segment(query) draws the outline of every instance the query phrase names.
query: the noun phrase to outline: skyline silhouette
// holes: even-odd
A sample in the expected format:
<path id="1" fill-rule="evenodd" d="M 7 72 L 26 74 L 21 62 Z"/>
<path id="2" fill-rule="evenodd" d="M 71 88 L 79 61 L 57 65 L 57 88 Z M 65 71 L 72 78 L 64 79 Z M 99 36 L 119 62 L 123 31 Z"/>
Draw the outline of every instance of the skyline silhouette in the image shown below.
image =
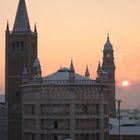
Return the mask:
<path id="1" fill-rule="evenodd" d="M 140 17 L 138 13 L 140 12 L 140 3 L 138 0 L 134 1 L 126 0 L 123 1 L 119 0 L 116 2 L 109 0 L 108 1 L 102 0 L 100 2 L 88 0 L 88 1 L 81 0 L 73 1 L 75 0 L 67 1 L 62 0 L 58 2 L 57 0 L 47 1 L 43 1 L 41 2 L 37 0 L 31 0 L 27 2 L 27 7 L 29 14 L 31 26 L 36 22 L 37 26 L 37 30 L 39 34 L 39 39 L 38 46 L 39 56 L 43 71 L 43 75 L 47 75 L 54 72 L 59 69 L 60 65 L 65 66 L 69 66 L 70 60 L 73 56 L 76 71 L 84 75 L 85 69 L 88 63 L 90 73 L 92 78 L 96 78 L 96 70 L 98 65 L 98 61 L 101 60 L 102 62 L 102 54 L 103 46 L 106 41 L 106 35 L 109 31 L 111 43 L 113 44 L 113 47 L 115 52 L 116 74 L 116 79 L 117 83 L 120 79 L 125 79 L 130 81 L 130 85 L 131 91 L 136 93 L 129 94 L 125 94 L 121 95 L 127 89 L 121 90 L 116 90 L 119 92 L 118 98 L 121 98 L 128 100 L 129 102 L 127 106 L 131 103 L 129 100 L 132 94 L 137 94 L 134 96 L 136 102 L 130 105 L 135 106 L 138 104 L 137 99 L 139 88 L 137 85 L 140 83 L 140 73 L 139 75 L 140 68 L 139 59 L 140 43 L 139 39 L 140 29 Z M 1 58 L 0 62 L 1 66 L 0 76 L 1 94 L 5 93 L 4 92 L 4 66 L 5 60 L 4 56 L 5 52 L 5 35 L 6 23 L 8 19 L 10 26 L 10 30 L 12 30 L 14 21 L 14 17 L 17 9 L 18 0 L 9 1 L 5 0 L 7 1 L 3 1 L 0 7 L 0 20 L 1 18 L 0 35 L 1 40 L 0 43 L 0 54 Z"/>

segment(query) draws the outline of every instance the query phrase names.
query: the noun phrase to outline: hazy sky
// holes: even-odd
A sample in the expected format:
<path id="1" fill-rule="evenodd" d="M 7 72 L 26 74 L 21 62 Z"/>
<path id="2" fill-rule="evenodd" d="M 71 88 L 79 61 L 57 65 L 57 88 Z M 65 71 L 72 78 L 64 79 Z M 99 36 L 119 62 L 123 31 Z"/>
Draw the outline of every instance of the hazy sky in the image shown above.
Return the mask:
<path id="1" fill-rule="evenodd" d="M 106 40 L 106 35 L 109 31 L 110 35 L 110 39 L 113 45 L 115 53 L 116 73 L 116 80 L 120 82 L 120 81 L 124 79 L 128 79 L 132 84 L 129 90 L 121 88 L 117 89 L 117 97 L 123 99 L 123 106 L 128 107 L 132 106 L 135 107 L 139 106 L 139 101 L 140 95 L 139 91 L 140 71 L 140 62 L 139 64 L 140 56 L 140 0 L 26 0 L 30 21 L 32 29 L 36 21 L 39 35 L 39 41 L 38 45 L 39 53 L 39 58 L 41 62 L 43 72 L 43 76 L 49 74 L 57 70 L 61 66 L 69 66 L 71 57 L 73 57 L 76 71 L 84 75 L 86 63 L 89 65 L 90 71 L 92 78 L 96 78 L 96 70 L 99 60 L 102 60 L 102 54 L 103 46 Z M 0 0 L 0 62 L 1 66 L 0 77 L 1 93 L 4 93 L 4 74 L 5 34 L 6 23 L 8 19 L 10 24 L 10 29 L 12 29 L 18 3 L 19 0 Z M 134 99 L 130 101 L 132 94 Z"/>

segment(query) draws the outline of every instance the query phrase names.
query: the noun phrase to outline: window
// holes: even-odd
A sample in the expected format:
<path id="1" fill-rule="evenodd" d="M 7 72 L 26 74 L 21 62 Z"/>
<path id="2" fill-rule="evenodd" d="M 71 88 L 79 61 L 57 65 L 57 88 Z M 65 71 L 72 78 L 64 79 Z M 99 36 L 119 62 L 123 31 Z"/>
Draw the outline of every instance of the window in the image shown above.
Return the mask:
<path id="1" fill-rule="evenodd" d="M 54 122 L 54 129 L 58 129 L 58 123 L 56 119 Z"/>
<path id="2" fill-rule="evenodd" d="M 88 114 L 88 109 L 87 105 L 84 105 L 84 113 L 87 114 Z"/>
<path id="3" fill-rule="evenodd" d="M 96 114 L 99 114 L 99 104 L 96 104 Z"/>
<path id="4" fill-rule="evenodd" d="M 16 51 L 19 52 L 19 42 L 17 42 L 16 45 Z"/>
<path id="5" fill-rule="evenodd" d="M 57 135 L 53 135 L 53 139 L 55 140 L 59 139 L 57 137 Z"/>
<path id="6" fill-rule="evenodd" d="M 12 42 L 12 52 L 15 53 L 20 53 L 24 51 L 24 42 L 22 41 L 20 42 Z"/>
<path id="7" fill-rule="evenodd" d="M 25 140 L 35 140 L 35 134 L 31 133 L 25 133 Z"/>
<path id="8" fill-rule="evenodd" d="M 99 134 L 96 134 L 96 140 L 99 140 L 100 136 Z"/>
<path id="9" fill-rule="evenodd" d="M 107 114 L 108 112 L 108 105 L 106 104 L 104 104 L 104 114 Z"/>
<path id="10" fill-rule="evenodd" d="M 25 112 L 27 115 L 31 115 L 35 114 L 35 104 L 26 104 L 25 107 Z"/>
<path id="11" fill-rule="evenodd" d="M 20 95 L 20 92 L 18 91 L 16 91 L 16 97 L 19 101 L 20 97 L 19 99 Z"/>
<path id="12" fill-rule="evenodd" d="M 21 41 L 20 46 L 21 52 L 25 51 L 24 50 L 24 43 L 25 42 Z"/>
<path id="13" fill-rule="evenodd" d="M 32 114 L 36 113 L 35 112 L 35 105 L 32 105 Z"/>
<path id="14" fill-rule="evenodd" d="M 13 42 L 12 45 L 12 52 L 15 52 L 15 42 Z"/>
<path id="15" fill-rule="evenodd" d="M 99 119 L 96 119 L 96 128 L 99 129 Z"/>

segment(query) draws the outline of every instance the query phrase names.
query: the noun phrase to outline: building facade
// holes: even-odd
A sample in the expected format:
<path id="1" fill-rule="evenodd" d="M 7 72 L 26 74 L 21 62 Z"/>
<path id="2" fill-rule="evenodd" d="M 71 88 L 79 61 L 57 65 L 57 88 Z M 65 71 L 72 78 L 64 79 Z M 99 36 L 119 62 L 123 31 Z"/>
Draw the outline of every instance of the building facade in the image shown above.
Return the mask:
<path id="1" fill-rule="evenodd" d="M 109 114 L 108 113 L 108 102 L 104 100 L 104 91 L 109 89 L 103 84 L 99 83 L 96 81 L 80 75 L 76 73 L 71 69 L 66 68 L 62 68 L 55 73 L 51 75 L 47 76 L 43 78 L 39 77 L 34 78 L 33 80 L 22 85 L 22 120 L 23 124 L 22 129 L 22 139 L 25 140 L 62 140 L 66 139 L 79 140 L 108 140 L 109 136 L 108 123 Z M 24 82 L 28 79 L 25 79 Z"/>
<path id="2" fill-rule="evenodd" d="M 6 134 L 7 140 L 20 140 L 21 138 L 21 123 L 22 125 L 21 118 L 21 97 L 20 86 L 22 83 L 22 72 L 25 64 L 26 66 L 28 71 L 28 75 L 25 75 L 30 79 L 31 79 L 33 75 L 34 71 L 32 66 L 34 61 L 37 56 L 37 37 L 36 26 L 34 32 L 31 31 L 25 2 L 24 0 L 20 0 L 19 3 L 16 16 L 14 25 L 12 31 L 10 31 L 8 22 L 7 24 L 6 35 L 6 51 L 5 57 L 6 55 L 6 62 L 5 67 L 6 65 L 5 76 L 5 92 L 6 98 L 5 96 L 6 106 Z"/>
<path id="3" fill-rule="evenodd" d="M 115 67 L 114 62 L 113 49 L 108 36 L 107 41 L 104 46 L 103 57 L 103 62 L 101 66 L 100 63 L 97 72 L 98 78 L 95 80 L 90 79 L 90 74 L 87 66 L 85 76 L 80 75 L 75 73 L 74 67 L 72 61 L 69 69 L 65 68 L 61 68 L 56 74 L 45 77 L 41 77 L 41 67 L 39 63 L 37 52 L 37 30 L 35 25 L 34 31 L 31 31 L 30 24 L 26 7 L 25 0 L 19 0 L 19 4 L 12 32 L 9 28 L 9 23 L 7 23 L 6 34 L 6 56 L 5 83 L 6 123 L 6 140 L 21 140 L 21 135 L 23 140 L 32 140 L 47 139 L 58 139 L 69 138 L 77 140 L 80 139 L 86 140 L 90 139 L 101 140 L 108 140 L 108 133 L 107 122 L 108 112 L 113 115 L 115 112 Z M 42 110 L 45 110 L 44 115 Z"/>
<path id="4" fill-rule="evenodd" d="M 102 70 L 103 70 L 108 73 L 108 79 L 107 83 L 110 89 L 108 93 L 106 93 L 105 99 L 108 101 L 109 105 L 109 110 L 110 116 L 114 117 L 116 113 L 115 97 L 115 69 L 114 56 L 113 52 L 114 53 L 113 47 L 110 41 L 109 36 L 108 34 L 107 39 L 107 40 L 104 46 L 103 55 Z"/>

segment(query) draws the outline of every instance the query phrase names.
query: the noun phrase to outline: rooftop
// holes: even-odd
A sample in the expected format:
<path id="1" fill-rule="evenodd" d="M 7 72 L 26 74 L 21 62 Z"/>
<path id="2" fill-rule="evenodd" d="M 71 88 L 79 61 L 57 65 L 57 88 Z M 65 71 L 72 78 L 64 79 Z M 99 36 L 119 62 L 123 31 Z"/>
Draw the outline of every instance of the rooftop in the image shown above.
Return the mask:
<path id="1" fill-rule="evenodd" d="M 56 72 L 50 75 L 44 77 L 43 79 L 46 80 L 69 80 L 70 73 L 70 69 L 65 67 L 63 68 L 61 68 Z M 86 80 L 90 81 L 90 79 L 77 73 L 75 73 L 75 80 L 85 80 L 88 81 Z"/>
<path id="2" fill-rule="evenodd" d="M 138 119 L 132 118 L 132 114 L 128 113 L 130 112 L 121 111 L 120 127 L 120 134 L 123 135 L 140 135 L 140 119 Z M 110 130 L 109 131 L 110 135 L 119 135 L 119 122 L 118 118 L 110 118 L 109 121 L 110 126 Z"/>

